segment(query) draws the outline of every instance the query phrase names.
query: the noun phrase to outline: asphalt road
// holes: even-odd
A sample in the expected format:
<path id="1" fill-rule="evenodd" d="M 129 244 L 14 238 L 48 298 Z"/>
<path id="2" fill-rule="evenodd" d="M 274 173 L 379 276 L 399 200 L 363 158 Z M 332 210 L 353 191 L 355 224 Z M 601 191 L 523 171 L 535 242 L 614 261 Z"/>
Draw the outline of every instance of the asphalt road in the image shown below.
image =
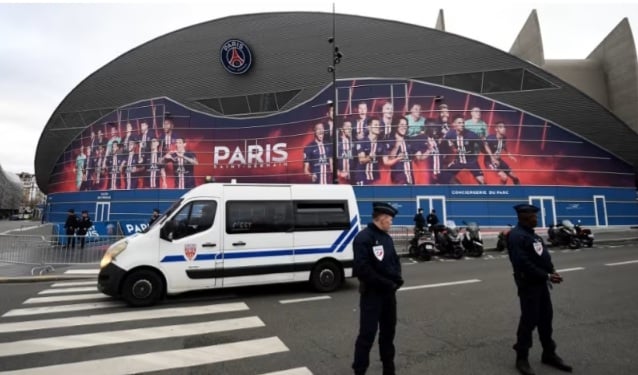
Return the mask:
<path id="1" fill-rule="evenodd" d="M 184 295 L 172 298 L 151 309 L 131 309 L 95 294 L 93 280 L 87 286 L 57 285 L 50 283 L 0 284 L 0 372 L 18 370 L 30 375 L 42 366 L 43 373 L 86 374 L 149 373 L 158 374 L 264 374 L 277 372 L 282 375 L 349 374 L 358 322 L 357 280 L 349 280 L 343 289 L 331 294 L 314 294 L 303 284 L 234 289 Z M 519 311 L 509 263 L 506 257 L 497 254 L 491 258 L 416 263 L 404 258 L 405 285 L 398 294 L 399 318 L 396 341 L 398 374 L 515 374 L 513 344 Z M 556 266 L 561 271 L 566 281 L 554 288 L 554 337 L 558 344 L 558 353 L 581 374 L 638 374 L 638 358 L 635 354 L 638 335 L 638 300 L 636 292 L 638 248 L 634 243 L 575 251 L 555 250 L 552 255 Z M 529 359 L 538 374 L 559 374 L 556 370 L 540 364 L 540 346 L 536 340 Z M 381 370 L 376 344 L 372 353 L 370 374 L 379 374 Z M 189 333 L 184 325 L 192 323 L 217 324 L 222 328 L 200 327 Z M 77 298 L 71 301 L 52 301 L 50 297 Z M 95 334 L 72 340 L 61 336 Z M 145 331 L 123 332 L 146 327 Z M 81 347 L 69 348 L 69 341 Z"/>

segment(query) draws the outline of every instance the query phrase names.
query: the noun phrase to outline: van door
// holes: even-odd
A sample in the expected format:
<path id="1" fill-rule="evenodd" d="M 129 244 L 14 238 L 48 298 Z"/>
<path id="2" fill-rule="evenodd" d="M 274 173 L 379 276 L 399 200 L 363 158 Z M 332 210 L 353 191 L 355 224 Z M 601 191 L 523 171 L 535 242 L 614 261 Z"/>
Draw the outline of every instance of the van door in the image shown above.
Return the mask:
<path id="1" fill-rule="evenodd" d="M 199 199 L 186 203 L 170 218 L 163 225 L 159 242 L 159 264 L 167 279 L 168 289 L 172 291 L 212 288 L 216 286 L 216 280 L 219 276 L 216 267 L 216 261 L 221 255 L 221 227 L 222 223 L 218 201 L 213 199 Z"/>
<path id="2" fill-rule="evenodd" d="M 290 188 L 286 186 L 260 186 L 257 191 L 254 186 L 229 185 L 224 187 L 225 208 L 225 232 L 223 242 L 223 268 L 220 272 L 223 276 L 223 287 L 291 281 L 293 277 L 293 270 L 295 258 L 293 246 L 292 219 L 292 204 L 290 198 Z"/>

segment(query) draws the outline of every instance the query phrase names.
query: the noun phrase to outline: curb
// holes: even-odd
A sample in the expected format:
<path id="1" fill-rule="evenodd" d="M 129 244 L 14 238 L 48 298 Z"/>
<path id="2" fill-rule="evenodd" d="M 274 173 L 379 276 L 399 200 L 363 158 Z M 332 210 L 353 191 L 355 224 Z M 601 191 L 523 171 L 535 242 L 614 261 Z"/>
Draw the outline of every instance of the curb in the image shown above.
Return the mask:
<path id="1" fill-rule="evenodd" d="M 59 275 L 54 275 L 32 276 L 10 277 L 0 277 L 0 284 L 19 283 L 25 283 L 44 282 L 57 281 L 80 280 L 84 280 L 97 279 L 96 275 L 84 275 L 86 276 L 70 275 L 61 274 Z"/>

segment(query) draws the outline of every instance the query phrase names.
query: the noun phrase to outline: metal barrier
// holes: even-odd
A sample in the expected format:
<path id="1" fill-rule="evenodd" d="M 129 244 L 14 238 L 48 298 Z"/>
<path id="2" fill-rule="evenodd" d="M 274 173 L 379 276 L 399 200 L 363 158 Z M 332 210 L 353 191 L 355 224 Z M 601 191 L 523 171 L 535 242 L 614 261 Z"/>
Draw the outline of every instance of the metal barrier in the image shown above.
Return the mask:
<path id="1" fill-rule="evenodd" d="M 101 236 L 97 238 L 85 237 L 84 248 L 81 247 L 81 238 L 77 236 L 43 235 L 24 235 L 2 234 L 0 238 L 0 262 L 5 263 L 39 266 L 45 271 L 52 271 L 55 266 L 65 265 L 98 264 L 107 248 L 123 236 Z M 75 239 L 75 247 L 71 246 Z"/>
<path id="2" fill-rule="evenodd" d="M 396 251 L 399 256 L 406 255 L 408 254 L 409 244 L 410 239 L 414 236 L 414 230 L 412 227 L 402 226 L 396 226 L 390 228 L 389 234 L 393 239 Z"/>

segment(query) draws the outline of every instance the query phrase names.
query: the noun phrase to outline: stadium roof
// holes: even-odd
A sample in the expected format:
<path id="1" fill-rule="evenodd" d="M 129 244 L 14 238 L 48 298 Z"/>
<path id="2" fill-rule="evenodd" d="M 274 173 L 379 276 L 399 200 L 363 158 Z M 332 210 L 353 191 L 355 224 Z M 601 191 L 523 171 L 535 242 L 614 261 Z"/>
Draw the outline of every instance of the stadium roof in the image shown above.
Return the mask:
<path id="1" fill-rule="evenodd" d="M 49 178 L 60 155 L 85 128 L 120 106 L 145 99 L 165 96 L 198 111 L 219 115 L 214 109 L 204 104 L 207 99 L 233 96 L 301 90 L 282 110 L 290 109 L 311 98 L 333 81 L 326 69 L 330 62 L 332 51 L 327 41 L 332 34 L 333 14 L 312 12 L 282 12 L 277 13 L 248 14 L 218 19 L 188 27 L 154 39 L 116 58 L 86 78 L 64 98 L 45 126 L 37 147 L 35 168 L 38 184 L 45 194 L 48 189 Z M 409 78 L 436 82 L 440 77 L 522 69 L 533 74 L 546 84 L 535 90 L 478 93 L 485 96 L 546 119 L 580 135 L 634 165 L 638 166 L 638 134 L 613 112 L 573 85 L 533 63 L 480 42 L 443 31 L 444 25 L 441 13 L 435 29 L 394 21 L 342 14 L 335 15 L 337 43 L 345 56 L 338 68 L 338 78 Z M 240 38 L 249 44 L 255 56 L 254 68 L 244 76 L 229 75 L 219 62 L 219 46 L 229 38 Z M 459 87 L 472 92 L 471 87 Z M 638 83 L 632 82 L 636 92 Z"/>

